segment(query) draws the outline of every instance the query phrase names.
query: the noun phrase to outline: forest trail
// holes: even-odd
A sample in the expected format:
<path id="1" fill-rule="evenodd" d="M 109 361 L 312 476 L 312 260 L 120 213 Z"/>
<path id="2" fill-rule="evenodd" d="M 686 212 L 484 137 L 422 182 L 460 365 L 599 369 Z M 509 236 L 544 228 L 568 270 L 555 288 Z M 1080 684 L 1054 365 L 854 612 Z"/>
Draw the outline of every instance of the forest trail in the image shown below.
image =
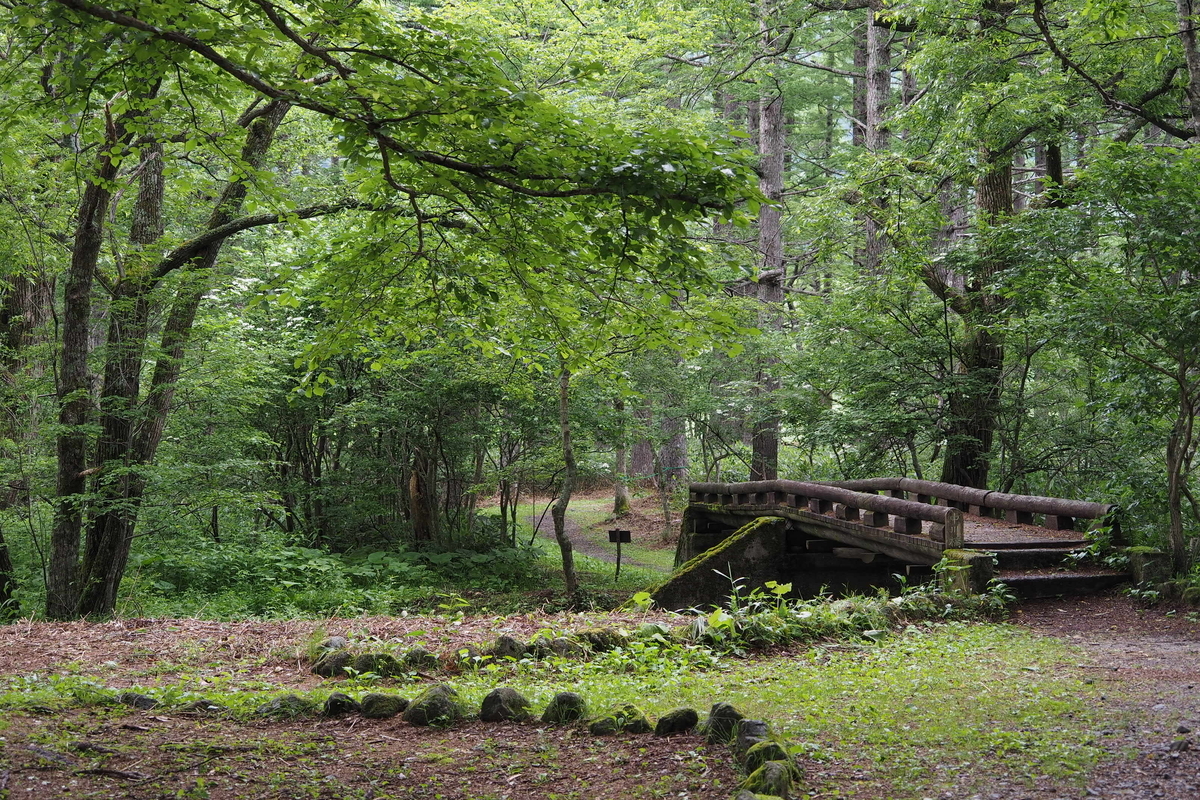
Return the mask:
<path id="1" fill-rule="evenodd" d="M 583 530 L 577 520 L 573 519 L 569 507 L 565 522 L 566 533 L 575 551 L 586 556 L 612 564 L 616 563 L 615 547 L 611 550 L 590 540 L 583 534 Z M 543 513 L 531 515 L 526 520 L 536 530 L 540 538 L 557 546 L 551 514 L 548 509 Z M 659 566 L 635 559 L 623 553 L 621 560 L 622 565 L 651 571 L 664 572 Z"/>
<path id="2" fill-rule="evenodd" d="M 1200 611 L 1185 604 L 1140 608 L 1126 596 L 1114 594 L 1028 601 L 1014 610 L 1011 621 L 1043 634 L 1064 639 L 1079 648 L 1080 663 L 1061 665 L 1061 669 L 1085 673 L 1085 682 L 1103 685 L 1102 703 L 1123 713 L 1130 722 L 1101 732 L 1100 742 L 1108 753 L 1134 753 L 1133 758 L 1117 758 L 1099 766 L 1087 779 L 1083 797 L 1112 798 L 1200 798 L 1200 691 Z M 1057 782 L 1030 787 L 999 781 L 990 794 L 977 796 L 982 800 L 1039 800 L 1063 797 L 1068 788 Z"/>

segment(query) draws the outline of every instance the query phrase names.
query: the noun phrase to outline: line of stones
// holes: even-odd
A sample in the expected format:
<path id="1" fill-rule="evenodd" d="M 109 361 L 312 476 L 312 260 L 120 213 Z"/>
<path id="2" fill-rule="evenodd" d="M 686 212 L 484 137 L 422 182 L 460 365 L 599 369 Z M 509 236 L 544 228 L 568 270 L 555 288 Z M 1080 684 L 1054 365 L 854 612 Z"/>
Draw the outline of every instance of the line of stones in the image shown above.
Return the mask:
<path id="1" fill-rule="evenodd" d="M 467 645 L 441 655 L 433 653 L 421 647 L 414 647 L 398 658 L 388 653 L 355 653 L 350 650 L 346 639 L 340 636 L 330 637 L 320 645 L 319 654 L 312 667 L 312 672 L 322 677 L 343 677 L 352 672 L 356 674 L 373 673 L 382 677 L 394 677 L 410 672 L 441 670 L 453 671 L 494 661 L 553 655 L 565 658 L 582 658 L 593 652 L 603 652 L 628 644 L 630 636 L 614 628 L 594 628 L 577 632 L 571 637 L 560 636 L 527 644 L 511 636 L 502 635 L 491 645 L 484 648 Z M 646 623 L 644 635 L 672 636 L 671 629 L 659 623 Z"/>
<path id="2" fill-rule="evenodd" d="M 588 731 L 595 736 L 649 733 L 661 736 L 697 732 L 713 745 L 730 745 L 746 776 L 733 800 L 762 800 L 767 797 L 788 800 L 803 774 L 784 743 L 770 737 L 766 721 L 747 719 L 731 705 L 722 701 L 713 705 L 704 723 L 700 723 L 697 710 L 682 707 L 666 713 L 652 726 L 643 712 L 633 704 L 624 704 L 589 720 L 587 702 L 576 692 L 560 692 L 553 697 L 539 718 L 543 724 L 561 725 L 587 722 Z M 371 692 L 358 701 L 343 692 L 333 692 L 319 709 L 316 702 L 289 693 L 261 705 L 254 715 L 274 719 L 294 719 L 318 713 L 329 718 L 356 713 L 368 718 L 383 719 L 401 715 L 404 721 L 415 726 L 449 726 L 464 718 L 465 712 L 457 691 L 445 683 L 429 687 L 411 702 L 400 696 Z M 485 722 L 527 722 L 533 720 L 530 703 L 518 690 L 500 686 L 487 694 L 481 704 L 479 719 Z M 159 705 L 153 698 L 133 692 L 123 692 L 115 698 L 120 702 L 146 711 Z M 196 701 L 181 710 L 197 713 L 220 713 L 225 709 L 209 701 Z"/>

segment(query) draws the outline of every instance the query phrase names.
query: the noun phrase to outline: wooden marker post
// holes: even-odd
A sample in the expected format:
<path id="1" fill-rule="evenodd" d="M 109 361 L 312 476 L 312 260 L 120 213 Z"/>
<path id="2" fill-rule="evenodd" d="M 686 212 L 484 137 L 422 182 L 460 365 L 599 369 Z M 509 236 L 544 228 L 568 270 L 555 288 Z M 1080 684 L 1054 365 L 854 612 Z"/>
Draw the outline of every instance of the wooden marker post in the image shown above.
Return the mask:
<path id="1" fill-rule="evenodd" d="M 622 557 L 622 543 L 631 543 L 631 532 L 627 530 L 612 529 L 608 531 L 610 543 L 616 543 L 617 547 L 617 552 L 616 569 L 614 582 L 619 581 L 619 577 Z"/>

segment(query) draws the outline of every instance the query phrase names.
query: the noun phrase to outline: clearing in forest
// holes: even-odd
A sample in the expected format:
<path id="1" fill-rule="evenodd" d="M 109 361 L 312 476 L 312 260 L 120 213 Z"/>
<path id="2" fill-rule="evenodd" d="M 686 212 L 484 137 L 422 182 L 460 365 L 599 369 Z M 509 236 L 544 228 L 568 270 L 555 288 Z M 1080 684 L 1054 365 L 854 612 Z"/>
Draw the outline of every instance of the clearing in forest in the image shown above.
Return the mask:
<path id="1" fill-rule="evenodd" d="M 596 713 L 632 701 L 653 719 L 680 705 L 706 712 L 717 701 L 729 701 L 747 716 L 768 721 L 805 772 L 796 797 L 938 798 L 1196 797 L 1200 764 L 1191 729 L 1200 727 L 1200 616 L 1186 609 L 1136 609 L 1127 598 L 1115 597 L 1041 601 L 1017 608 L 1008 623 L 924 622 L 769 647 L 748 649 L 712 637 L 685 642 L 662 634 L 688 620 L 656 613 L 368 618 L 275 622 L 124 619 L 101 623 L 19 623 L 0 628 L 0 798 L 538 798 L 733 797 L 741 777 L 729 750 L 696 736 L 592 736 L 582 726 L 466 721 L 447 727 L 416 727 L 398 718 L 368 719 L 356 714 L 267 719 L 253 711 L 284 693 L 321 701 L 337 690 L 359 699 L 369 691 L 412 697 L 431 683 L 454 686 L 471 714 L 497 685 L 519 689 L 539 713 L 557 691 L 578 691 Z M 323 679 L 311 672 L 311 657 L 328 637 L 345 637 L 351 650 L 402 654 L 418 645 L 442 655 L 493 641 L 502 634 L 524 642 L 601 627 L 631 632 L 622 645 L 584 659 L 558 656 L 432 665 L 384 679 L 371 674 Z M 828 624 L 869 619 L 871 599 L 808 605 L 799 617 Z M 159 704 L 143 711 L 113 700 L 123 690 L 146 695 Z M 200 698 L 226 709 L 213 715 L 196 709 Z"/>

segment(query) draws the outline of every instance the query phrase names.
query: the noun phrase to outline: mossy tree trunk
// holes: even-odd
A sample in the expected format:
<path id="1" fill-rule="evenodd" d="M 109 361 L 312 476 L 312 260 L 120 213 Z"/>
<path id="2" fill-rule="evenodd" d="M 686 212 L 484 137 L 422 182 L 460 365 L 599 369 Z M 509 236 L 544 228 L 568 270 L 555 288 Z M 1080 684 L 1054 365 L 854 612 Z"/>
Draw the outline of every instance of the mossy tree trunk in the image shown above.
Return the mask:
<path id="1" fill-rule="evenodd" d="M 573 555 L 573 547 L 566 530 L 566 514 L 572 495 L 577 474 L 577 465 L 573 445 L 569 411 L 569 395 L 571 371 L 564 365 L 559 376 L 559 416 L 561 443 L 564 467 L 558 494 L 551 510 L 555 538 L 560 548 L 566 592 L 574 596 L 578 590 L 578 584 Z"/>

